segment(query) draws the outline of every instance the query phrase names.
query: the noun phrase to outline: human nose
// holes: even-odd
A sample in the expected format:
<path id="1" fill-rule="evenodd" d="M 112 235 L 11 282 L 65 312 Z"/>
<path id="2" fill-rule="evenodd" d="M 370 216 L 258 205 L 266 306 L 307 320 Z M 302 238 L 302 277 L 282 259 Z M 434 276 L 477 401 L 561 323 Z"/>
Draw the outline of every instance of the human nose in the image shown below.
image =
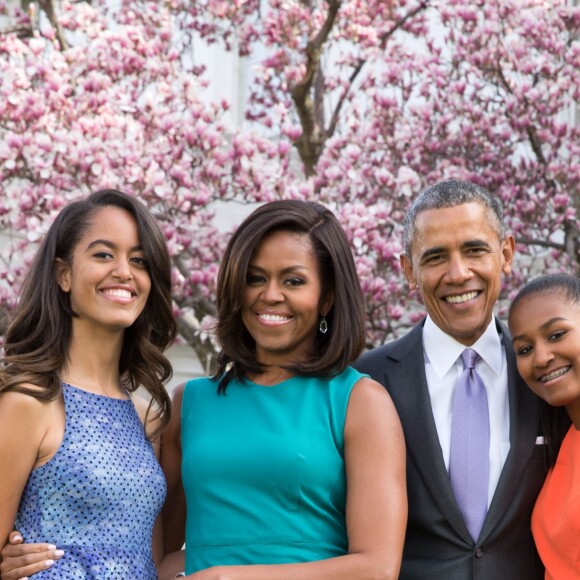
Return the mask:
<path id="1" fill-rule="evenodd" d="M 461 284 L 472 277 L 473 275 L 466 260 L 461 256 L 457 256 L 455 257 L 451 257 L 448 264 L 447 277 L 450 282 L 457 284 Z"/>
<path id="2" fill-rule="evenodd" d="M 540 344 L 536 344 L 534 348 L 533 355 L 533 362 L 535 367 L 541 368 L 545 367 L 552 361 L 554 357 L 551 350 L 548 345 Z"/>
<path id="3" fill-rule="evenodd" d="M 276 281 L 269 281 L 265 286 L 262 293 L 262 299 L 266 302 L 270 303 L 283 301 L 284 296 L 279 285 Z"/>
<path id="4" fill-rule="evenodd" d="M 113 277 L 117 278 L 121 280 L 129 280 L 133 278 L 132 270 L 128 261 L 123 259 L 120 259 L 115 262 L 114 269 L 112 273 Z"/>

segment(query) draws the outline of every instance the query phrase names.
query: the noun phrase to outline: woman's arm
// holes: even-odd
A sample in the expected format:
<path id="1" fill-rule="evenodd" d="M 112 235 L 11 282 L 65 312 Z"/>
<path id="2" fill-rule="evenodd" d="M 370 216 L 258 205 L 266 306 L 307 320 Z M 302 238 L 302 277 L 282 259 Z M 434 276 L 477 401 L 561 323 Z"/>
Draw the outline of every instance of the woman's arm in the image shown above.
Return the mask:
<path id="1" fill-rule="evenodd" d="M 44 402 L 28 395 L 12 392 L 0 393 L 0 474 L 0 548 L 6 547 L 2 552 L 2 562 L 0 566 L 0 574 L 3 580 L 9 580 L 21 578 L 45 569 L 51 565 L 55 554 L 55 547 L 47 544 L 39 544 L 29 545 L 25 548 L 7 545 L 9 533 L 13 529 L 21 496 L 31 471 L 51 458 L 59 447 L 64 431 L 64 411 L 59 401 Z"/>
<path id="2" fill-rule="evenodd" d="M 156 457 L 159 462 L 160 458 L 160 435 L 153 435 L 160 426 L 160 420 L 159 416 L 154 409 L 150 409 L 149 405 L 149 401 L 136 394 L 132 394 L 132 400 L 140 419 L 144 426 L 146 434 L 150 439 Z M 152 537 L 152 550 L 153 560 L 158 568 L 163 557 L 163 535 L 161 514 L 159 514 L 154 525 Z"/>
<path id="3" fill-rule="evenodd" d="M 19 532 L 15 531 L 10 533 L 9 541 L 3 548 L 1 553 L 0 578 L 8 580 L 27 578 L 52 566 L 56 560 L 60 559 L 64 555 L 64 551 L 57 549 L 54 545 L 43 543 L 23 543 L 24 540 Z"/>
<path id="4" fill-rule="evenodd" d="M 176 573 L 184 570 L 184 555 L 182 550 L 185 540 L 186 507 L 185 496 L 181 478 L 181 410 L 184 387 L 183 383 L 174 389 L 172 395 L 172 414 L 171 419 L 161 438 L 161 464 L 166 477 L 167 487 L 167 498 L 162 512 L 163 528 L 163 549 L 164 557 L 159 569 L 159 579 L 174 578 Z"/>
<path id="5" fill-rule="evenodd" d="M 347 505 L 346 509 L 349 550 L 347 555 L 315 562 L 277 565 L 217 566 L 186 577 L 195 580 L 349 580 L 396 579 L 400 569 L 407 517 L 407 508 L 404 439 L 399 419 L 389 395 L 381 385 L 365 377 L 356 384 L 351 394 L 344 431 L 345 437 L 345 456 L 347 483 Z"/>

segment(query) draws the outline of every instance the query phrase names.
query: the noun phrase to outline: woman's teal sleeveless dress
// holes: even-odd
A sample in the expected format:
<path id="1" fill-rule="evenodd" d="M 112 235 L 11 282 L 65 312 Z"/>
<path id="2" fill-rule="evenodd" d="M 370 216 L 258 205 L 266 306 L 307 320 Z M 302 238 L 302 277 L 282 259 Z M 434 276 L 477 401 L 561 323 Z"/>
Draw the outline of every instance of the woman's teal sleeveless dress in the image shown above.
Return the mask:
<path id="1" fill-rule="evenodd" d="M 343 434 L 348 402 L 353 386 L 363 375 L 349 367 L 341 374 L 329 380 L 313 377 L 294 377 L 274 386 L 264 387 L 249 381 L 230 383 L 224 395 L 216 394 L 217 382 L 209 379 L 195 379 L 186 384 L 182 405 L 182 474 L 187 503 L 186 546 L 186 572 L 190 573 L 215 565 L 273 564 L 312 561 L 344 555 L 348 548 L 345 517 L 346 493 Z"/>

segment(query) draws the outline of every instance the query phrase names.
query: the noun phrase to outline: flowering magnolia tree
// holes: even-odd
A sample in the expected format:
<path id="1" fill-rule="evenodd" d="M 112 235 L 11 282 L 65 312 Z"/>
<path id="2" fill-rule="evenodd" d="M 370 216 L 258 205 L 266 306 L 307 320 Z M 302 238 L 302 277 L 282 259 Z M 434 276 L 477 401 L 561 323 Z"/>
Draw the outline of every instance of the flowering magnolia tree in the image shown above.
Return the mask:
<path id="1" fill-rule="evenodd" d="M 224 242 L 214 225 L 212 203 L 218 200 L 260 201 L 272 198 L 285 180 L 291 144 L 279 144 L 252 133 L 232 134 L 220 120 L 229 103 L 203 104 L 200 98 L 204 83 L 193 66 L 183 63 L 182 47 L 176 41 L 175 18 L 163 3 L 125 2 L 109 10 L 105 5 L 63 2 L 57 5 L 39 2 L 48 18 L 41 18 L 37 29 L 26 15 L 0 41 L 0 223 L 18 236 L 9 254 L 3 256 L 0 271 L 3 309 L 9 309 L 36 244 L 64 204 L 100 187 L 116 187 L 135 194 L 148 204 L 158 219 L 168 241 L 174 264 L 174 298 L 181 336 L 194 346 L 204 361 L 211 349 L 199 331 L 200 321 L 214 312 L 215 276 Z"/>
<path id="2" fill-rule="evenodd" d="M 5 313 L 10 310 L 30 253 L 62 205 L 98 187 L 117 187 L 138 195 L 155 212 L 169 242 L 174 264 L 174 302 L 182 336 L 206 363 L 213 348 L 199 324 L 214 313 L 215 277 L 225 238 L 215 226 L 215 201 L 257 202 L 286 197 L 321 200 L 337 213 L 351 240 L 366 300 L 369 346 L 399 335 L 422 314 L 417 295 L 409 296 L 399 268 L 402 218 L 412 198 L 424 187 L 451 176 L 475 181 L 501 197 L 520 252 L 516 272 L 504 290 L 504 297 L 535 269 L 578 270 L 578 207 L 580 180 L 580 132 L 574 121 L 580 90 L 580 11 L 563 0 L 484 0 L 466 3 L 461 0 L 204 0 L 58 2 L 45 0 L 18 16 L 0 38 L 0 225 L 19 235 L 0 265 L 0 301 Z M 257 62 L 250 86 L 244 127 L 226 127 L 223 118 L 228 102 L 209 104 L 202 98 L 210 77 L 192 56 L 192 39 L 221 45 Z"/>

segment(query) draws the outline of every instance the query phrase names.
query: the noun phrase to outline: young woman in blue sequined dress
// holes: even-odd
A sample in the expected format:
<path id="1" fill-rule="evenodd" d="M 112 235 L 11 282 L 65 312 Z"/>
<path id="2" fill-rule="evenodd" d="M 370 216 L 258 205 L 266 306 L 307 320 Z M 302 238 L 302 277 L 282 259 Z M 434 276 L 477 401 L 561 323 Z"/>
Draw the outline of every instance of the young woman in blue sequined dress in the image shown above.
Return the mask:
<path id="1" fill-rule="evenodd" d="M 0 375 L 0 546 L 6 544 L 10 530 L 17 528 L 27 542 L 39 543 L 39 549 L 54 549 L 36 577 L 44 579 L 154 580 L 157 576 L 153 540 L 157 520 L 167 488 L 150 439 L 167 424 L 170 405 L 163 384 L 172 372 L 163 352 L 176 335 L 170 299 L 170 261 L 163 236 L 146 208 L 132 197 L 113 190 L 102 190 L 64 208 L 51 226 L 26 279 L 15 317 L 5 336 L 5 353 Z M 139 386 L 147 389 L 153 404 L 149 405 L 133 393 Z M 9 571 L 0 567 L 2 579 L 20 578 Z"/>

